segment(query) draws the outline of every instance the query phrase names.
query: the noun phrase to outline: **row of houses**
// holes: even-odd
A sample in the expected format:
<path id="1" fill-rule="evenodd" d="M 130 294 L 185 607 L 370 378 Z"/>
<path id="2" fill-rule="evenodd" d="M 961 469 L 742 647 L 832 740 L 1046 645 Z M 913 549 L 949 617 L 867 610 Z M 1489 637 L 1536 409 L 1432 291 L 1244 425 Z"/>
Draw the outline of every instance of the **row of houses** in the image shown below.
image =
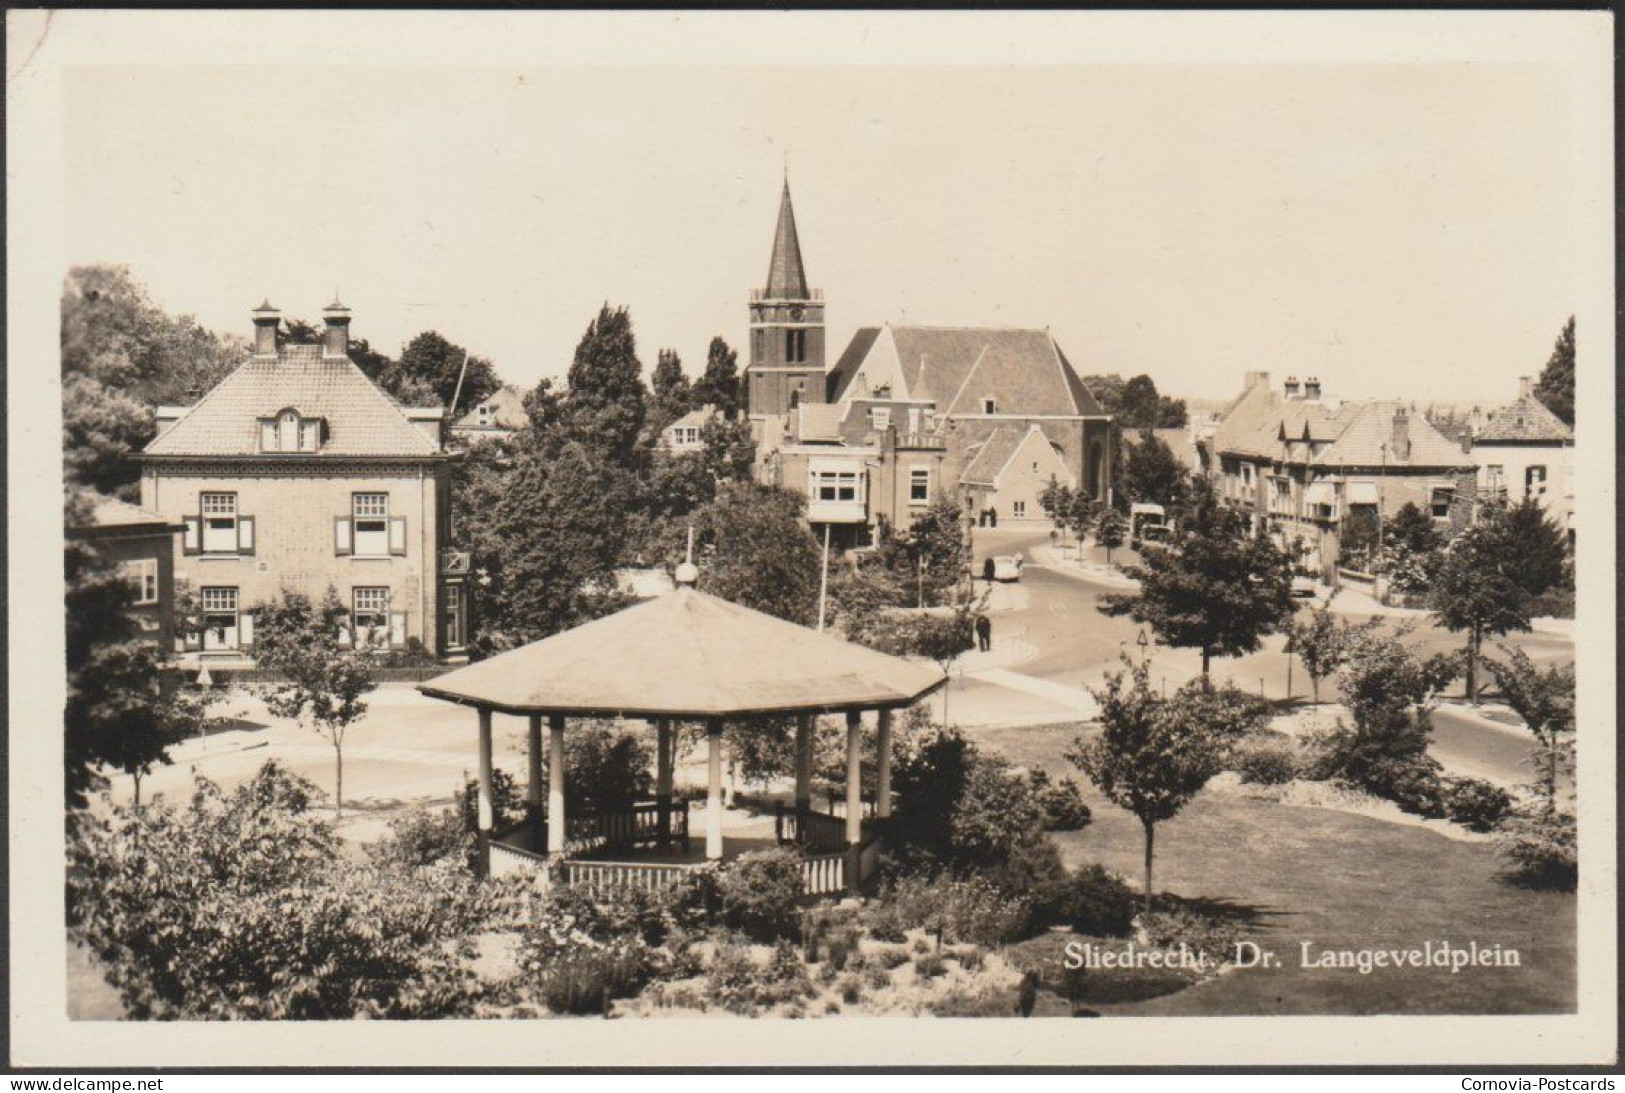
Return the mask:
<path id="1" fill-rule="evenodd" d="M 1572 540 L 1575 523 L 1572 474 L 1573 431 L 1533 396 L 1530 381 L 1525 378 L 1518 398 L 1451 440 L 1413 406 L 1394 400 L 1343 401 L 1323 394 L 1319 379 L 1290 377 L 1277 389 L 1266 372 L 1247 373 L 1242 390 L 1195 438 L 1196 469 L 1208 476 L 1222 497 L 1248 515 L 1252 526 L 1301 545 L 1328 579 L 1335 576 L 1341 564 L 1345 529 L 1367 514 L 1377 522 L 1390 519 L 1408 503 L 1431 516 L 1442 531 L 1453 534 L 1472 521 L 1482 501 L 1536 499 Z"/>

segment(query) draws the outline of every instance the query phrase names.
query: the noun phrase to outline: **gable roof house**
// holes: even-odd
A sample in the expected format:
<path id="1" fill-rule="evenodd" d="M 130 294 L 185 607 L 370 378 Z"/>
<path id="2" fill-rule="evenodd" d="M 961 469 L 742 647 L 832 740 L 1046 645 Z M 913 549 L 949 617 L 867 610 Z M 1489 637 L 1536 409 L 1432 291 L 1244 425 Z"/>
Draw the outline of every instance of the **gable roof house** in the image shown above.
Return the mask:
<path id="1" fill-rule="evenodd" d="M 1279 391 L 1271 388 L 1268 372 L 1249 372 L 1242 392 L 1225 408 L 1211 436 L 1200 441 L 1207 449 L 1205 462 L 1220 496 L 1246 513 L 1255 529 L 1261 526 L 1312 551 L 1330 576 L 1341 562 L 1340 531 L 1347 519 L 1363 508 L 1386 520 L 1408 502 L 1431 514 L 1444 530 L 1453 531 L 1470 520 L 1476 494 L 1472 461 L 1421 414 L 1394 400 L 1346 402 L 1323 396 L 1318 379 L 1289 377 Z"/>
<path id="2" fill-rule="evenodd" d="M 512 435 L 527 423 L 522 394 L 512 385 L 504 385 L 459 417 L 450 425 L 449 432 L 454 436 L 473 442 Z"/>
<path id="3" fill-rule="evenodd" d="M 349 610 L 345 634 L 354 643 L 457 655 L 466 643 L 468 593 L 448 546 L 451 455 L 440 442 L 442 411 L 403 407 L 371 381 L 348 357 L 350 311 L 336 301 L 325 310 L 326 331 L 321 345 L 278 345 L 279 313 L 267 303 L 254 311 L 255 339 L 251 353 L 195 405 L 158 409 L 159 433 L 140 454 L 142 507 L 182 526 L 174 557 L 174 582 L 196 594 L 205 624 L 199 633 L 179 635 L 182 649 L 213 660 L 246 664 L 252 656 L 254 608 L 290 588 L 318 599 L 333 587 Z"/>
<path id="4" fill-rule="evenodd" d="M 1532 377 L 1521 377 L 1519 398 L 1494 410 L 1467 438 L 1467 449 L 1478 474 L 1478 485 L 1485 498 L 1516 504 L 1528 496 L 1536 499 L 1572 540 L 1575 528 L 1573 473 L 1574 430 L 1534 396 Z"/>

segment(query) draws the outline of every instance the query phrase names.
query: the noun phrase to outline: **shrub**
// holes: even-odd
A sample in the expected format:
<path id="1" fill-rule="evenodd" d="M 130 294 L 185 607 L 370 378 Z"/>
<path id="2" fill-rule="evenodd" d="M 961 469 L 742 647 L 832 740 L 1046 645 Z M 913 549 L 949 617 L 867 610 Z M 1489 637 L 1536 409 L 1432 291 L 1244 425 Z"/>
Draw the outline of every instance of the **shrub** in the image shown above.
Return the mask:
<path id="1" fill-rule="evenodd" d="M 1067 831 L 1080 830 L 1091 822 L 1092 814 L 1088 805 L 1084 802 L 1080 788 L 1075 780 L 1066 777 L 1054 782 L 1044 770 L 1036 768 L 1028 773 L 1029 783 L 1041 809 L 1043 829 L 1047 831 Z"/>
<path id="2" fill-rule="evenodd" d="M 555 1013 L 580 1015 L 607 1013 L 613 999 L 633 996 L 652 978 L 654 966 L 650 950 L 637 938 L 622 938 L 601 947 L 579 948 L 555 957 L 542 971 L 537 992 L 548 1009 Z"/>
<path id="3" fill-rule="evenodd" d="M 1246 740 L 1238 744 L 1232 751 L 1232 766 L 1240 774 L 1242 783 L 1266 785 L 1280 785 L 1292 781 L 1298 774 L 1298 759 L 1296 747 L 1291 741 L 1266 737 Z"/>
<path id="4" fill-rule="evenodd" d="M 1160 948 L 1172 949 L 1184 944 L 1194 953 L 1205 954 L 1215 962 L 1225 962 L 1234 959 L 1237 941 L 1241 940 L 1241 930 L 1233 920 L 1181 905 L 1156 909 L 1141 920 L 1148 944 Z"/>
<path id="5" fill-rule="evenodd" d="M 974 745 L 952 728 L 921 733 L 895 771 L 894 782 L 898 802 L 891 826 L 900 853 L 958 868 L 997 866 L 1006 860 L 1015 846 L 1032 840 L 1043 828 L 1044 812 L 1028 780 L 1017 775 L 1007 762 L 982 755 Z"/>
<path id="6" fill-rule="evenodd" d="M 781 939 L 776 944 L 765 969 L 756 966 L 745 948 L 728 943 L 719 947 L 706 986 L 713 1001 L 731 1012 L 752 1017 L 764 1008 L 809 998 L 816 993 L 796 950 L 790 942 Z"/>
<path id="7" fill-rule="evenodd" d="M 1505 790 L 1485 780 L 1467 777 L 1445 779 L 1443 801 L 1447 816 L 1450 820 L 1478 832 L 1489 832 L 1498 827 L 1511 809 L 1513 800 Z"/>
<path id="8" fill-rule="evenodd" d="M 944 959 L 940 954 L 934 952 L 917 955 L 913 962 L 914 970 L 917 978 L 921 980 L 929 980 L 944 975 L 947 969 Z"/>
<path id="9" fill-rule="evenodd" d="M 1013 847 L 1005 864 L 981 874 L 1013 902 L 1023 904 L 1029 912 L 1028 922 L 1010 927 L 1017 937 L 1034 929 L 1069 921 L 1071 906 L 1071 879 L 1061 860 L 1058 849 L 1052 841 L 1039 837 Z"/>
<path id="10" fill-rule="evenodd" d="M 838 995 L 845 1004 L 854 1005 L 861 1001 L 862 993 L 862 983 L 857 975 L 848 975 L 843 977 L 837 990 Z"/>
<path id="11" fill-rule="evenodd" d="M 1575 618 L 1575 593 L 1573 589 L 1551 588 L 1536 596 L 1531 597 L 1528 602 L 1528 612 L 1531 618 L 1547 618 L 1570 619 Z"/>
<path id="12" fill-rule="evenodd" d="M 719 916 L 723 923 L 757 941 L 771 942 L 781 938 L 795 938 L 799 932 L 802 887 L 799 857 L 792 849 L 774 849 L 747 853 L 717 870 L 716 881 Z"/>
<path id="13" fill-rule="evenodd" d="M 1577 887 L 1577 832 L 1575 814 L 1561 810 L 1535 808 L 1515 811 L 1503 822 L 1504 838 L 1500 849 L 1511 864 L 1510 875 L 1515 881 L 1533 887 L 1572 891 Z"/>
<path id="14" fill-rule="evenodd" d="M 343 858 L 331 827 L 308 811 L 315 787 L 269 762 L 250 781 L 228 793 L 201 777 L 186 808 L 151 802 L 138 811 L 115 806 L 104 819 L 85 818 L 69 830 L 68 900 L 76 936 L 101 959 L 130 1016 L 137 1019 L 207 1019 L 291 1020 L 468 1016 L 482 1000 L 482 989 L 457 944 L 490 912 L 484 894 L 457 862 L 407 869 L 361 864 Z"/>
<path id="15" fill-rule="evenodd" d="M 389 824 L 389 834 L 367 848 L 368 855 L 377 865 L 388 867 L 418 867 L 454 856 L 460 861 L 471 862 L 475 851 L 475 840 L 457 811 L 446 809 L 436 812 L 420 809 L 392 819 Z"/>
<path id="16" fill-rule="evenodd" d="M 1096 864 L 1081 869 L 1072 877 L 1070 886 L 1071 906 L 1070 926 L 1080 934 L 1114 937 L 1126 936 L 1131 932 L 1139 898 L 1137 893 L 1117 875 Z"/>
<path id="17" fill-rule="evenodd" d="M 876 914 L 884 921 L 889 919 L 900 929 L 924 929 L 933 933 L 940 932 L 947 942 L 995 945 L 1014 940 L 1025 934 L 1031 920 L 1031 904 L 1023 897 L 1015 896 L 983 877 L 957 879 L 946 875 L 935 877 L 914 875 L 900 878 L 881 897 Z"/>
<path id="18" fill-rule="evenodd" d="M 1445 786 L 1440 774 L 1442 767 L 1428 756 L 1403 759 L 1383 759 L 1371 764 L 1364 788 L 1392 801 L 1404 811 L 1428 818 L 1442 818 L 1445 814 Z"/>

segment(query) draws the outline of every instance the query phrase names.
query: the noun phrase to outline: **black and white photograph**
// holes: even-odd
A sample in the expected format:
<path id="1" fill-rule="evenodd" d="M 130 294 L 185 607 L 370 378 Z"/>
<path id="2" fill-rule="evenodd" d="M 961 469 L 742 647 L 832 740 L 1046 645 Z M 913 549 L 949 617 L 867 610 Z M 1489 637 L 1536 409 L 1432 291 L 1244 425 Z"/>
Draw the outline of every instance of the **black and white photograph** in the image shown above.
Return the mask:
<path id="1" fill-rule="evenodd" d="M 8 16 L 12 1063 L 16 1065 L 796 1065 L 1611 1064 L 1616 1060 L 1612 40 L 1608 13 L 672 13 L 11 10 Z"/>

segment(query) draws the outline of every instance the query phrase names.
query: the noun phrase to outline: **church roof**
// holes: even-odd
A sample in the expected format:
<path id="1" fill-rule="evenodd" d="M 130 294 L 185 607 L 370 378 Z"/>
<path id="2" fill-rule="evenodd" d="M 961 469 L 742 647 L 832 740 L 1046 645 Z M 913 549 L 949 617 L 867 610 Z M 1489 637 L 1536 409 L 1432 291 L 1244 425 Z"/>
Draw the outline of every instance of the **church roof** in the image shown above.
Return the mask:
<path id="1" fill-rule="evenodd" d="M 410 420 L 405 410 L 366 376 L 348 357 L 327 358 L 321 345 L 287 345 L 280 348 L 276 357 L 248 357 L 144 449 L 144 454 L 158 456 L 234 456 L 259 454 L 260 420 L 291 406 L 303 416 L 325 419 L 326 437 L 316 458 L 327 456 L 409 457 L 438 455 L 441 448 Z"/>
<path id="2" fill-rule="evenodd" d="M 947 681 L 941 669 L 872 650 L 684 586 L 655 599 L 449 673 L 418 687 L 429 696 L 516 714 L 547 713 L 608 716 L 697 718 L 903 707 L 938 689 Z"/>
<path id="3" fill-rule="evenodd" d="M 764 295 L 770 299 L 806 300 L 811 296 L 801 254 L 789 187 L 786 179 L 784 184 L 766 288 Z"/>
<path id="4" fill-rule="evenodd" d="M 1527 442 L 1532 441 L 1559 443 L 1573 441 L 1572 429 L 1533 395 L 1522 395 L 1513 402 L 1492 412 L 1473 440 L 1477 444 L 1517 441 Z"/>
<path id="5" fill-rule="evenodd" d="M 980 414 L 982 398 L 993 397 L 998 414 L 1076 416 L 1105 414 L 1047 330 L 1011 328 L 943 327 L 887 324 L 884 328 L 860 328 L 834 368 L 830 382 L 834 398 L 846 397 L 871 354 L 881 351 L 883 336 L 889 339 L 888 351 L 894 351 L 908 390 L 893 396 L 935 400 L 939 414 Z"/>

